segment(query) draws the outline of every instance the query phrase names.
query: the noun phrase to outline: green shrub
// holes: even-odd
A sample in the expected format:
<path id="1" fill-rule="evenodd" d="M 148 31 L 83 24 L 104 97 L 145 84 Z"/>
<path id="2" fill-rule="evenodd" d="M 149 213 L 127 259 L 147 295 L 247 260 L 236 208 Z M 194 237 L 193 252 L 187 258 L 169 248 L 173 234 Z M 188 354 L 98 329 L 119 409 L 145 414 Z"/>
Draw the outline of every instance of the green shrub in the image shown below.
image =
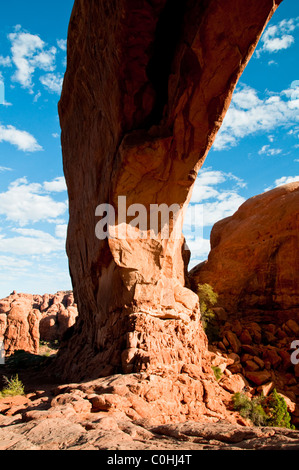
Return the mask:
<path id="1" fill-rule="evenodd" d="M 267 405 L 268 422 L 268 426 L 278 427 L 293 428 L 291 424 L 291 419 L 290 415 L 287 410 L 287 405 L 283 397 L 277 393 L 278 392 L 274 389 L 268 400 Z"/>
<path id="2" fill-rule="evenodd" d="M 210 342 L 219 340 L 219 329 L 217 324 L 216 317 L 213 311 L 212 307 L 217 304 L 218 298 L 218 294 L 214 292 L 213 288 L 208 284 L 199 284 L 197 290 L 197 294 L 199 298 L 199 301 L 201 313 L 201 320 L 203 328 Z"/>
<path id="3" fill-rule="evenodd" d="M 235 410 L 239 412 L 241 416 L 249 420 L 256 426 L 286 427 L 284 428 L 295 429 L 291 424 L 291 417 L 287 410 L 287 405 L 283 397 L 274 389 L 269 397 L 260 396 L 251 400 L 245 394 L 240 392 L 235 394 L 233 397 L 233 405 Z"/>
<path id="4" fill-rule="evenodd" d="M 6 377 L 4 377 L 5 381 L 7 385 L 6 386 L 0 393 L 0 398 L 13 397 L 13 396 L 24 395 L 24 386 L 20 380 L 19 379 L 17 374 L 10 379 Z"/>
<path id="5" fill-rule="evenodd" d="M 266 425 L 267 420 L 267 416 L 263 408 L 262 402 L 264 397 L 256 398 L 252 400 L 243 393 L 239 392 L 233 396 L 233 401 L 234 409 L 240 413 L 240 415 L 246 419 L 248 419 L 256 426 L 261 426 Z"/>
<path id="6" fill-rule="evenodd" d="M 214 373 L 214 375 L 217 381 L 221 379 L 222 375 L 222 370 L 217 366 L 212 366 L 212 369 Z"/>

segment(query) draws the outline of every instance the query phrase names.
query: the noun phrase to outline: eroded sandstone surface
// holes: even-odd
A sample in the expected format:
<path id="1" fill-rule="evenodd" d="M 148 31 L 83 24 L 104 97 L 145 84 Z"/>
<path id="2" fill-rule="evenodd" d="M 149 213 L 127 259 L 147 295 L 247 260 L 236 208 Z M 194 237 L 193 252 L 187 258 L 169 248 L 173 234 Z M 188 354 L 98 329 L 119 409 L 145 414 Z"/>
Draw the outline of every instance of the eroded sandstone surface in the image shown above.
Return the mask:
<path id="1" fill-rule="evenodd" d="M 34 295 L 14 292 L 6 298 L 0 300 L 0 342 L 5 351 L 5 355 L 8 356 L 19 350 L 38 355 L 40 346 L 40 342 L 60 342 L 66 331 L 75 323 L 78 313 L 72 292 L 57 292 L 56 294 Z"/>
<path id="2" fill-rule="evenodd" d="M 145 400 L 137 399 L 133 387 L 139 384 L 145 391 L 148 386 L 148 377 L 134 376 L 134 380 L 128 380 L 128 376 L 122 375 L 85 383 L 35 390 L 23 397 L 0 399 L 0 450 L 135 450 L 153 450 L 158 453 L 167 450 L 181 451 L 188 450 L 299 450 L 299 431 L 281 428 L 253 427 L 245 423 L 235 424 L 219 419 L 215 416 L 202 416 L 201 421 L 170 422 L 163 424 L 157 422 L 157 415 L 148 416 L 146 406 L 151 406 L 149 397 Z M 197 460 L 197 455 L 193 453 L 193 458 Z M 156 409 L 154 403 L 152 409 Z M 152 394 L 152 404 L 154 399 Z"/>
<path id="3" fill-rule="evenodd" d="M 76 0 L 70 22 L 68 41 L 68 65 L 59 106 L 64 166 L 69 195 L 70 217 L 67 246 L 75 299 L 78 305 L 79 317 L 71 337 L 60 351 L 55 367 L 66 380 L 81 380 L 85 377 L 145 371 L 156 373 L 180 372 L 185 365 L 192 365 L 212 376 L 207 357 L 207 341 L 201 327 L 197 296 L 186 286 L 185 276 L 187 255 L 181 233 L 183 218 L 198 171 L 203 163 L 220 127 L 238 80 L 252 54 L 265 26 L 281 1 L 255 0 L 250 2 L 205 0 L 201 2 L 165 0 L 146 1 L 128 0 L 89 2 Z M 170 219 L 170 235 L 163 240 L 161 225 L 156 238 L 135 238 L 137 228 L 132 229 L 128 221 L 120 220 L 118 201 L 120 196 L 126 197 L 127 205 L 142 204 L 149 214 L 151 204 L 178 204 L 180 208 L 178 220 Z M 96 208 L 102 204 L 112 204 L 116 211 L 116 228 L 126 227 L 132 234 L 124 239 L 117 237 L 101 240 L 95 236 Z"/>
<path id="4" fill-rule="evenodd" d="M 299 182 L 282 186 L 247 200 L 238 210 L 235 214 L 215 224 L 211 233 L 211 250 L 208 260 L 192 270 L 189 275 L 196 290 L 196 284 L 209 283 L 219 295 L 217 306 L 224 308 L 231 319 L 235 317 L 243 320 L 273 323 L 277 326 L 289 320 L 299 321 Z"/>
<path id="5" fill-rule="evenodd" d="M 31 389 L 28 382 L 25 395 L 0 399 L 0 450 L 154 450 L 158 452 L 169 449 L 176 450 L 240 450 L 253 449 L 262 450 L 295 450 L 299 448 L 299 431 L 281 428 L 253 427 L 235 412 L 227 412 L 225 420 L 221 416 L 221 410 L 209 414 L 203 403 L 201 418 L 196 420 L 179 419 L 174 406 L 182 406 L 181 402 L 173 402 L 168 394 L 164 394 L 164 404 L 157 402 L 158 397 L 174 386 L 170 378 L 164 379 L 164 390 L 161 389 L 161 380 L 145 373 L 129 375 L 117 375 L 91 381 L 61 385 L 42 384 L 43 373 L 39 375 L 40 387 Z M 188 382 L 185 389 L 188 394 Z M 173 395 L 177 401 L 178 394 Z M 210 399 L 207 394 L 206 402 Z"/>

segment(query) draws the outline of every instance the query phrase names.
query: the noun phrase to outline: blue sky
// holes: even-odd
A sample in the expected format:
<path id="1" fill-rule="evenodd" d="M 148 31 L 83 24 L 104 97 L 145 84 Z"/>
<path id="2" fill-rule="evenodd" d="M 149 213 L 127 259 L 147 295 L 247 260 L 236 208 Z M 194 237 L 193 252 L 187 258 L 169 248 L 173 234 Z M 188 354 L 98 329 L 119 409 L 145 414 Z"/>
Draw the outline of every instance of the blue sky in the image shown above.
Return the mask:
<path id="1" fill-rule="evenodd" d="M 42 2 L 35 0 L 12 0 L 1 4 L 0 33 L 0 100 L 2 88 L 5 92 L 5 100 L 0 109 L 0 299 L 13 291 L 44 294 L 71 288 L 65 251 L 65 238 L 68 219 L 67 193 L 63 175 L 59 124 L 57 108 L 66 61 L 66 36 L 73 0 Z M 212 225 L 218 220 L 230 215 L 248 198 L 289 181 L 299 181 L 299 75 L 298 56 L 299 34 L 299 0 L 284 0 L 266 29 L 254 55 L 241 78 L 222 128 L 198 178 L 187 214 L 184 232 L 192 254 L 191 267 L 207 257 L 209 250 L 209 236 Z"/>

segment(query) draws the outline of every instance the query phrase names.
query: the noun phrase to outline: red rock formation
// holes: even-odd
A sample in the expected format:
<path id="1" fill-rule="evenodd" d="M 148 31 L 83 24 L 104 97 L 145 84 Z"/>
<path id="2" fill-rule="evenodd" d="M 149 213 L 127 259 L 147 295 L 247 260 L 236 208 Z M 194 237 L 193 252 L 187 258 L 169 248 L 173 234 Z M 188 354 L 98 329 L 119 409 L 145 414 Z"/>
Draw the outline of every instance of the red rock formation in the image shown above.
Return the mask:
<path id="1" fill-rule="evenodd" d="M 184 364 L 195 364 L 202 369 L 207 343 L 200 325 L 197 297 L 185 287 L 184 237 L 174 237 L 173 220 L 170 220 L 170 239 L 106 239 L 101 241 L 95 236 L 96 206 L 106 203 L 112 204 L 117 212 L 118 196 L 127 196 L 127 206 L 137 203 L 145 206 L 149 215 L 150 204 L 180 204 L 180 216 L 176 226 L 181 234 L 184 211 L 190 199 L 194 182 L 226 113 L 236 84 L 253 52 L 265 26 L 281 0 L 253 0 L 245 3 L 238 0 L 228 0 L 224 3 L 214 0 L 196 1 L 157 0 L 153 1 L 123 0 L 90 2 L 76 0 L 71 18 L 68 39 L 68 62 L 59 109 L 62 131 L 62 143 L 65 174 L 69 191 L 70 217 L 67 246 L 75 297 L 79 310 L 79 318 L 72 337 L 61 351 L 56 365 L 64 377 L 80 379 L 92 375 L 105 375 L 117 372 L 181 370 Z"/>
<path id="2" fill-rule="evenodd" d="M 215 224 L 211 234 L 211 250 L 208 261 L 193 269 L 190 273 L 194 286 L 199 283 L 209 283 L 219 295 L 219 306 L 225 308 L 229 315 L 236 314 L 240 317 L 250 317 L 260 321 L 273 321 L 278 325 L 280 321 L 284 321 L 291 318 L 299 320 L 299 249 L 299 220 L 298 216 L 299 198 L 299 182 L 289 184 L 275 189 L 252 198 L 245 202 L 234 215 Z"/>
<path id="3" fill-rule="evenodd" d="M 54 295 L 45 294 L 45 296 L 25 294 L 19 294 L 14 291 L 11 295 L 4 299 L 0 300 L 0 342 L 3 342 L 6 355 L 11 355 L 14 351 L 21 350 L 35 354 L 39 354 L 39 346 L 40 340 L 47 341 L 60 341 L 67 330 L 74 325 L 78 312 L 74 301 L 72 292 L 59 292 Z"/>

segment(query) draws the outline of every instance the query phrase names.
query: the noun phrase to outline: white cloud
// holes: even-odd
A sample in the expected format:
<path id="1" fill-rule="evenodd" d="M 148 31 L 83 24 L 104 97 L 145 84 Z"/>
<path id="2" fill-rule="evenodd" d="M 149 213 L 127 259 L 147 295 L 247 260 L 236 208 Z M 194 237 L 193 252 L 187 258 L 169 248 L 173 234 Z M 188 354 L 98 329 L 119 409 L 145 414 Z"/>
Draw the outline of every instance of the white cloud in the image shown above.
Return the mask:
<path id="1" fill-rule="evenodd" d="M 34 97 L 33 102 L 37 102 L 41 96 L 41 92 L 39 90 Z"/>
<path id="2" fill-rule="evenodd" d="M 241 205 L 245 202 L 245 198 L 233 191 L 228 191 L 220 194 L 216 201 L 210 202 L 203 204 L 203 210 L 204 226 L 212 226 L 218 221 L 230 216 L 236 212 Z"/>
<path id="3" fill-rule="evenodd" d="M 259 150 L 258 154 L 261 155 L 263 155 L 264 154 L 268 156 L 272 156 L 281 154 L 282 150 L 282 149 L 275 148 L 271 148 L 270 145 L 265 145 Z"/>
<path id="4" fill-rule="evenodd" d="M 11 144 L 16 146 L 20 150 L 26 152 L 34 152 L 43 150 L 36 140 L 31 134 L 26 131 L 22 131 L 17 129 L 13 126 L 9 125 L 8 126 L 4 126 L 0 124 L 0 142 L 7 142 Z"/>
<path id="5" fill-rule="evenodd" d="M 199 238 L 192 240 L 190 240 L 186 238 L 186 242 L 188 247 L 192 254 L 192 257 L 189 264 L 188 268 L 189 270 L 200 263 L 201 262 L 207 259 L 208 256 L 211 248 L 210 241 L 210 240 L 200 237 Z"/>
<path id="6" fill-rule="evenodd" d="M 11 60 L 9 56 L 5 57 L 1 55 L 0 56 L 0 66 L 6 67 L 10 67 L 11 65 Z"/>
<path id="7" fill-rule="evenodd" d="M 21 178 L 10 184 L 7 191 L 0 194 L 0 214 L 6 217 L 7 221 L 13 221 L 21 226 L 25 226 L 29 223 L 35 223 L 41 221 L 53 222 L 58 217 L 63 215 L 67 209 L 67 202 L 57 202 L 47 194 L 44 193 L 43 186 L 38 183 L 29 183 L 26 178 Z"/>
<path id="8" fill-rule="evenodd" d="M 299 175 L 297 176 L 292 177 L 290 176 L 284 176 L 276 180 L 275 181 L 275 185 L 276 187 L 287 184 L 295 182 L 299 182 Z"/>
<path id="9" fill-rule="evenodd" d="M 245 182 L 241 179 L 232 174 L 214 170 L 209 168 L 201 170 L 195 183 L 191 201 L 186 212 L 183 231 L 187 244 L 191 252 L 191 257 L 189 269 L 196 265 L 207 258 L 210 251 L 210 241 L 204 237 L 204 231 L 205 227 L 210 227 L 220 220 L 234 214 L 241 205 L 245 202 L 245 198 L 238 194 L 238 190 L 246 186 Z M 219 184 L 224 186 L 219 188 Z"/>
<path id="10" fill-rule="evenodd" d="M 1 245 L 0 251 L 3 253 L 8 253 L 23 256 L 42 255 L 65 250 L 64 240 L 61 238 L 56 238 L 44 231 L 31 229 L 12 229 L 19 235 L 14 237 L 9 238 L 2 236 L 0 237 Z"/>
<path id="11" fill-rule="evenodd" d="M 61 93 L 63 78 L 60 74 L 49 73 L 41 77 L 40 78 L 41 83 L 51 92 L 56 93 L 60 95 Z"/>
<path id="12" fill-rule="evenodd" d="M 59 40 L 57 40 L 57 44 L 60 49 L 64 51 L 68 50 L 67 49 L 67 40 L 61 39 Z"/>
<path id="13" fill-rule="evenodd" d="M 26 270 L 26 268 L 31 266 L 31 262 L 27 260 L 22 259 L 19 257 L 16 258 L 11 256 L 0 255 L 0 260 L 1 270 L 2 272 L 13 271 L 17 269 L 19 271 L 24 271 L 24 267 Z"/>
<path id="14" fill-rule="evenodd" d="M 43 186 L 46 191 L 53 192 L 62 192 L 67 190 L 66 182 L 64 177 L 58 177 L 53 180 L 49 182 L 45 182 L 44 181 Z"/>
<path id="15" fill-rule="evenodd" d="M 56 225 L 55 232 L 55 234 L 57 238 L 61 238 L 65 240 L 67 235 L 67 231 L 68 225 L 66 224 L 58 224 L 60 225 Z"/>
<path id="16" fill-rule="evenodd" d="M 271 93 L 262 99 L 258 96 L 258 92 L 252 88 L 246 85 L 239 85 L 233 97 L 231 105 L 224 120 L 223 124 L 215 140 L 213 150 L 226 150 L 237 145 L 240 139 L 260 132 L 267 133 L 272 133 L 279 127 L 284 127 L 289 128 L 299 123 L 299 116 L 298 112 L 299 106 L 299 87 L 295 80 L 290 88 L 279 93 Z"/>
<path id="17" fill-rule="evenodd" d="M 214 170 L 208 168 L 204 170 L 201 170 L 198 176 L 193 190 L 191 202 L 195 203 L 199 203 L 205 200 L 213 198 L 218 198 L 221 193 L 214 186 L 227 182 L 227 181 L 234 182 L 237 188 L 244 188 L 246 185 L 244 181 L 232 174 Z"/>
<path id="18" fill-rule="evenodd" d="M 261 39 L 261 47 L 256 50 L 256 56 L 259 57 L 263 52 L 272 53 L 276 53 L 279 51 L 284 50 L 288 48 L 295 42 L 295 38 L 292 34 L 299 24 L 299 17 L 297 18 L 292 18 L 288 20 L 283 20 L 276 25 L 272 25 L 267 27 Z"/>
<path id="19" fill-rule="evenodd" d="M 0 174 L 1 172 L 12 171 L 12 169 L 7 167 L 0 166 Z"/>
<path id="20" fill-rule="evenodd" d="M 22 31 L 19 26 L 15 28 L 15 32 L 7 35 L 11 42 L 11 55 L 12 53 L 11 62 L 16 66 L 16 71 L 12 78 L 12 79 L 31 91 L 32 93 L 33 83 L 33 76 L 37 68 L 44 71 L 51 72 L 55 70 L 55 64 L 57 49 L 54 47 L 47 48 L 45 43 L 38 35 L 34 35 L 27 32 Z"/>
<path id="21" fill-rule="evenodd" d="M 264 192 L 269 191 L 277 187 L 291 183 L 298 182 L 299 184 L 299 175 L 297 176 L 284 176 L 280 178 L 275 180 L 273 185 L 270 186 L 265 189 Z"/>
<path id="22" fill-rule="evenodd" d="M 238 189 L 246 187 L 244 181 L 232 174 L 213 170 L 208 168 L 200 172 L 195 184 L 191 200 L 186 213 L 184 227 L 184 233 L 188 240 L 202 238 L 203 236 L 203 227 L 213 226 L 216 222 L 233 214 L 246 200 L 238 193 Z M 225 188 L 218 188 L 218 185 L 226 183 Z"/>

